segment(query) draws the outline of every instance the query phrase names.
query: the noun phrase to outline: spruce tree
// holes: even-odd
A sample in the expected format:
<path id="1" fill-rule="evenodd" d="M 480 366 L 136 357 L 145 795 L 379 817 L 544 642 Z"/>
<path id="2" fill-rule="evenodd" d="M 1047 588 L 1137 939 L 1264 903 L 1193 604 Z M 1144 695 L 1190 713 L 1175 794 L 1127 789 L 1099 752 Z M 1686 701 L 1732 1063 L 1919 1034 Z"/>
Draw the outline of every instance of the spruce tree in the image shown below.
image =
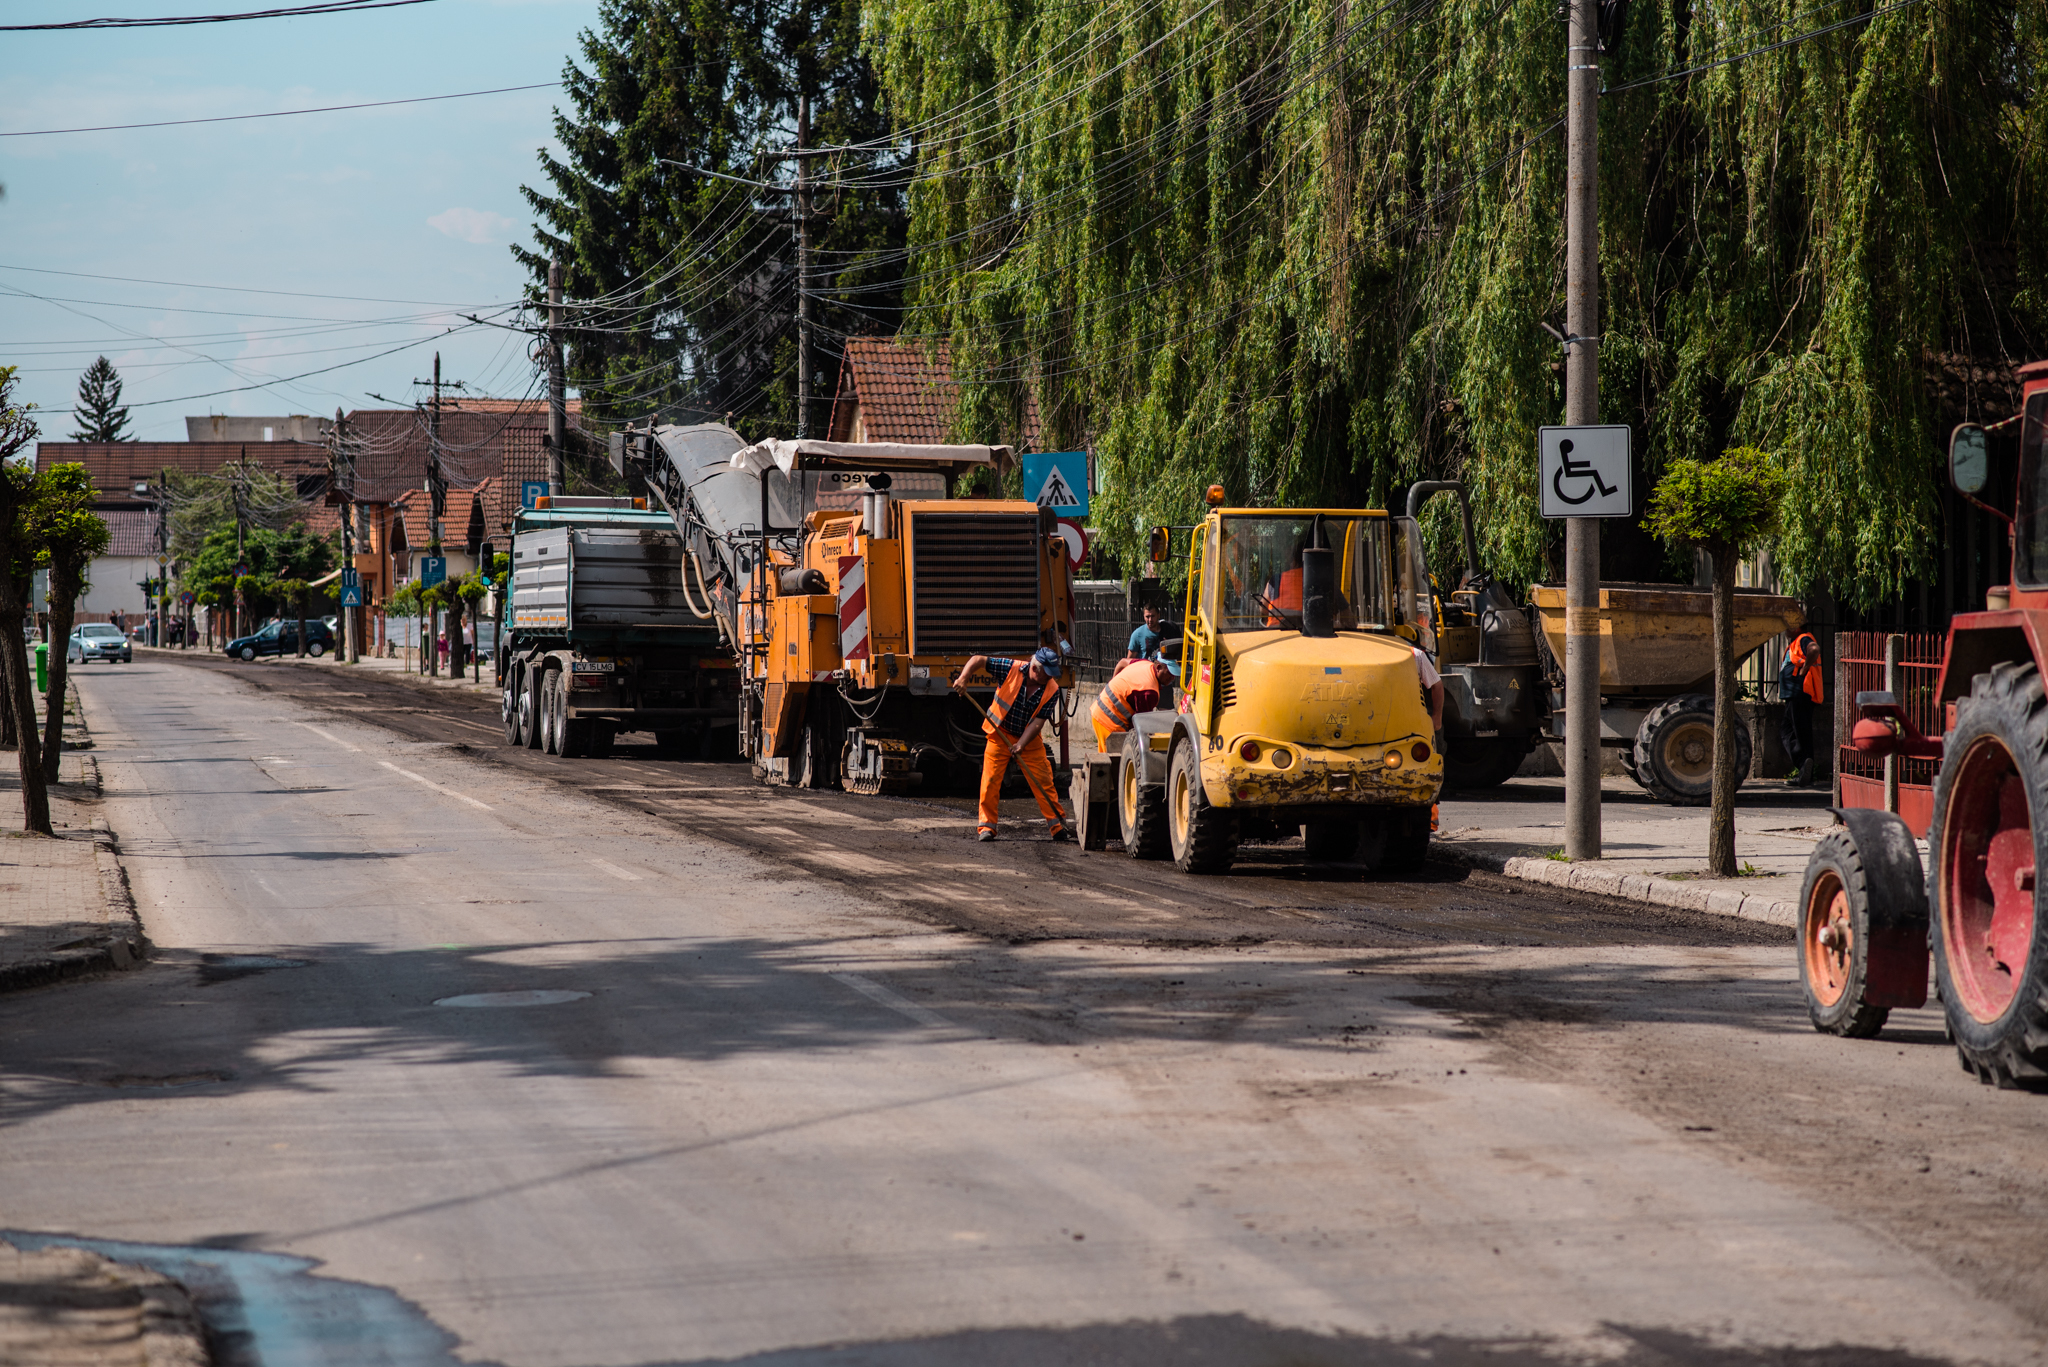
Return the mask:
<path id="1" fill-rule="evenodd" d="M 71 435 L 71 441 L 106 443 L 134 440 L 125 433 L 129 423 L 129 409 L 120 404 L 123 383 L 116 369 L 106 357 L 100 356 L 84 373 L 80 381 L 74 417 L 80 426 Z"/>

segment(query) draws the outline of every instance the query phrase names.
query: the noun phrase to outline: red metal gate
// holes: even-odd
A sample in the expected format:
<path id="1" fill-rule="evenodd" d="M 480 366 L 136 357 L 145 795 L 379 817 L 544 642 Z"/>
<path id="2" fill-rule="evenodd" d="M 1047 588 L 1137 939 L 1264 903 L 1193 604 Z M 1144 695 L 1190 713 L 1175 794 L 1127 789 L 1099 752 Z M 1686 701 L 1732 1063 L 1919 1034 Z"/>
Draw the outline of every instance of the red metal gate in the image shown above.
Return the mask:
<path id="1" fill-rule="evenodd" d="M 1856 715 L 1855 696 L 1858 692 L 1887 690 L 1886 644 L 1894 635 L 1900 641 L 1896 693 L 1905 713 L 1926 736 L 1940 735 L 1945 728 L 1935 699 L 1945 638 L 1941 633 L 1836 632 L 1836 737 L 1848 738 Z M 1840 804 L 1845 807 L 1886 809 L 1885 758 L 1860 754 L 1849 745 L 1839 745 L 1837 759 Z M 1924 838 L 1931 822 L 1933 777 L 1938 764 L 1931 760 L 1899 757 L 1893 761 L 1897 767 L 1897 811 L 1917 836 Z"/>

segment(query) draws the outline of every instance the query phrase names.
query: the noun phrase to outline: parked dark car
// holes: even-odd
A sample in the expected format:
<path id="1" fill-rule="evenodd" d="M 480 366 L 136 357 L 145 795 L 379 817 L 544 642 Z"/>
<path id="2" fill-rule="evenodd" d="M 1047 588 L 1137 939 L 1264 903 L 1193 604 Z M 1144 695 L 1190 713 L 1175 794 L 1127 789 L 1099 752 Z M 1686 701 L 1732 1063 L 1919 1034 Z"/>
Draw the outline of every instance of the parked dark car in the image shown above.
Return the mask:
<path id="1" fill-rule="evenodd" d="M 109 623 L 87 623 L 79 626 L 70 635 L 67 646 L 67 659 L 81 665 L 93 660 L 128 663 L 132 661 L 132 646 L 125 634 L 117 627 Z"/>
<path id="2" fill-rule="evenodd" d="M 230 640 L 223 649 L 226 655 L 246 661 L 269 655 L 296 655 L 298 650 L 298 622 L 294 619 L 269 624 L 256 633 Z M 334 648 L 333 634 L 326 624 L 316 619 L 307 621 L 307 641 L 306 654 L 318 658 Z"/>

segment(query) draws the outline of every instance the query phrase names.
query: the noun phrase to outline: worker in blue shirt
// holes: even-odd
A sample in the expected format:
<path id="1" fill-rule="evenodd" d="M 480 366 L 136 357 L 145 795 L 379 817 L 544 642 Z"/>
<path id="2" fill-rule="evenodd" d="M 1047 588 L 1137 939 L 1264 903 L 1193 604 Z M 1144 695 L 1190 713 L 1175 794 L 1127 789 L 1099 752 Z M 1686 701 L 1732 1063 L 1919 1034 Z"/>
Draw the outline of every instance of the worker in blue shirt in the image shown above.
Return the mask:
<path id="1" fill-rule="evenodd" d="M 1143 624 L 1131 633 L 1124 662 L 1152 658 L 1164 637 L 1163 627 L 1165 614 L 1162 609 L 1148 605 L 1142 609 Z"/>

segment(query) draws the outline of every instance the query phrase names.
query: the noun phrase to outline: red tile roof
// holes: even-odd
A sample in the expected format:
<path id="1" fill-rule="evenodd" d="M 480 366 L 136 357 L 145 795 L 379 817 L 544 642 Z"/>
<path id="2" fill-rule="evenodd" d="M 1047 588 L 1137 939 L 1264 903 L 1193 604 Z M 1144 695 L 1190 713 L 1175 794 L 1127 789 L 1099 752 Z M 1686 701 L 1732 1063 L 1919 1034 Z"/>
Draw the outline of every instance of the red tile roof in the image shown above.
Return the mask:
<path id="1" fill-rule="evenodd" d="M 86 466 L 93 479 L 98 500 L 103 503 L 135 505 L 145 501 L 133 493 L 133 484 L 155 480 L 164 469 L 195 474 L 211 474 L 246 457 L 250 463 L 273 472 L 300 476 L 304 482 L 326 474 L 328 459 L 326 447 L 296 443 L 136 442 L 98 443 L 38 442 L 34 464 L 39 471 L 60 463 L 75 462 Z"/>
<path id="2" fill-rule="evenodd" d="M 941 342 L 929 355 L 919 346 L 876 337 L 848 338 L 829 427 L 829 440 L 852 441 L 857 417 L 860 441 L 942 444 L 954 439 L 958 391 L 952 380 L 949 347 Z M 974 439 L 1006 439 L 1035 450 L 1041 435 L 1035 392 L 1027 389 L 1022 433 Z"/>
<path id="3" fill-rule="evenodd" d="M 156 556 L 158 550 L 156 533 L 158 520 L 154 511 L 143 509 L 100 510 L 99 516 L 109 529 L 110 543 L 106 555 L 118 557 Z"/>

